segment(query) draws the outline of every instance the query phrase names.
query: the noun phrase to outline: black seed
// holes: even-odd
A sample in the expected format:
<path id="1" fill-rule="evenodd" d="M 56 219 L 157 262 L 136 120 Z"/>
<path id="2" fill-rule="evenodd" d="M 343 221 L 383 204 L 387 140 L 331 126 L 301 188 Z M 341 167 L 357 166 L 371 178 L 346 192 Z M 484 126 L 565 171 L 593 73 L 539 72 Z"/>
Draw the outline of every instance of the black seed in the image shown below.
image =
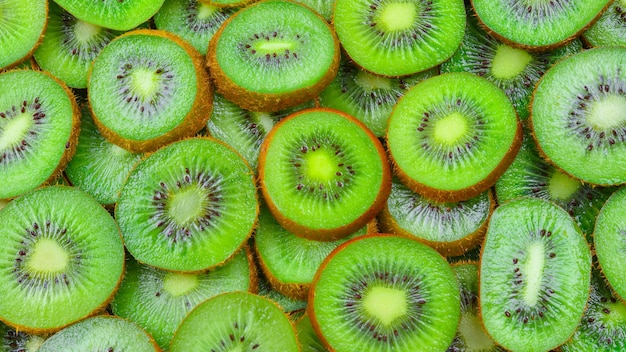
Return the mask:
<path id="1" fill-rule="evenodd" d="M 550 253 L 549 256 L 551 258 L 553 258 L 557 255 L 554 253 Z"/>
<path id="2" fill-rule="evenodd" d="M 509 311 L 505 311 L 504 313 L 506 317 L 511 317 L 511 313 Z"/>

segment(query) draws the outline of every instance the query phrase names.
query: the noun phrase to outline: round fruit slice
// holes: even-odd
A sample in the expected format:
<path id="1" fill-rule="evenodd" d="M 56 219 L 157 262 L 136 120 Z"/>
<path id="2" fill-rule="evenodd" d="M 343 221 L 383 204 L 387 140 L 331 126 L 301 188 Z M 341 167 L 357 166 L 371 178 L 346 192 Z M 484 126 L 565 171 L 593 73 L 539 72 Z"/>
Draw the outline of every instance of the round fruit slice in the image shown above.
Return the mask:
<path id="1" fill-rule="evenodd" d="M 414 86 L 400 99 L 390 118 L 387 136 L 389 154 L 395 165 L 396 172 L 400 181 L 413 191 L 431 199 L 444 202 L 452 202 L 469 199 L 487 190 L 509 166 L 521 145 L 522 129 L 511 102 L 502 90 L 486 79 L 467 73 L 450 73 L 430 78 Z"/>
<path id="2" fill-rule="evenodd" d="M 0 69 L 12 66 L 29 57 L 39 43 L 44 34 L 47 25 L 48 7 L 48 0 L 42 0 L 24 1 L 20 0 L 5 0 L 0 3 L 0 12 L 2 19 L 0 23 L 0 53 Z"/>
<path id="3" fill-rule="evenodd" d="M 224 262 L 236 252 L 250 236 L 256 222 L 258 211 L 258 202 L 252 171 L 236 152 L 226 145 L 209 138 L 193 138 L 174 143 L 156 151 L 138 164 L 129 177 L 121 192 L 116 209 L 116 216 L 128 250 L 139 262 L 166 270 L 186 272 L 207 270 Z"/>
<path id="4" fill-rule="evenodd" d="M 459 288 L 452 269 L 443 257 L 433 249 L 411 238 L 391 235 L 368 235 L 355 238 L 339 246 L 327 257 L 317 273 L 309 297 L 308 313 L 313 326 L 323 343 L 331 350 L 339 352 L 368 351 L 445 351 L 455 336 L 460 316 Z"/>
<path id="5" fill-rule="evenodd" d="M 591 254 L 583 235 L 567 212 L 555 204 L 541 199 L 521 197 L 499 206 L 492 215 L 483 248 L 480 266 L 479 301 L 481 315 L 487 332 L 500 345 L 513 351 L 548 351 L 564 343 L 573 334 L 581 319 L 588 299 L 591 269 Z"/>
<path id="6" fill-rule="evenodd" d="M 128 0 L 106 1 L 90 1 L 68 0 L 53 0 L 58 4 L 74 16 L 85 22 L 94 24 L 102 27 L 124 31 L 132 29 L 145 22 L 153 16 L 163 4 L 164 0 Z"/>
<path id="7" fill-rule="evenodd" d="M 311 100 L 330 83 L 336 75 L 339 64 L 339 43 L 331 26 L 318 14 L 306 7 L 290 1 L 267 0 L 249 6 L 232 15 L 224 24 L 211 40 L 207 57 L 207 63 L 217 91 L 229 100 L 248 110 L 271 112 L 285 109 Z"/>
<path id="8" fill-rule="evenodd" d="M 283 228 L 301 237 L 317 240 L 330 241 L 345 237 L 366 225 L 384 205 L 391 188 L 390 171 L 381 142 L 361 123 L 347 114 L 335 110 L 322 108 L 302 110 L 285 118 L 271 130 L 261 147 L 259 162 L 259 174 L 261 191 L 272 214 Z"/>
<path id="9" fill-rule="evenodd" d="M 111 215 L 96 201 L 83 191 L 65 186 L 44 187 L 28 193 L 10 202 L 0 213 L 0 241 L 3 245 L 0 261 L 0 295 L 11 299 L 0 300 L 0 319 L 20 330 L 35 332 L 47 332 L 54 331 L 103 309 L 112 297 L 121 279 L 124 266 L 124 250 L 118 227 Z"/>
<path id="10" fill-rule="evenodd" d="M 536 87 L 532 104 L 531 120 L 534 136 L 541 151 L 552 163 L 565 172 L 585 182 L 598 185 L 617 185 L 626 183 L 626 69 L 626 47 L 604 47 L 584 51 L 560 62 L 547 71 Z"/>
<path id="11" fill-rule="evenodd" d="M 262 297 L 248 293 L 240 292 L 233 292 L 219 295 L 204 302 L 191 311 L 178 328 L 172 341 L 170 348 L 170 352 L 207 351 L 214 351 L 295 352 L 300 351 L 294 326 L 276 304 Z"/>
<path id="12" fill-rule="evenodd" d="M 606 11 L 599 17 L 597 21 L 584 32 L 582 38 L 593 47 L 606 46 L 615 46 L 619 45 L 626 46 L 626 0 L 614 0 L 609 5 Z"/>

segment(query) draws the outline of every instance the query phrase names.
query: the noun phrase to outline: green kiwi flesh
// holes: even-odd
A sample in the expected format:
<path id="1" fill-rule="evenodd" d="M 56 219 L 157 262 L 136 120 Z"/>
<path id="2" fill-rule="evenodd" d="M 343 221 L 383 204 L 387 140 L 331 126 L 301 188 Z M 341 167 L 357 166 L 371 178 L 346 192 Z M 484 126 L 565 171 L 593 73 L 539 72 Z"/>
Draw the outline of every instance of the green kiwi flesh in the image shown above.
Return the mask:
<path id="1" fill-rule="evenodd" d="M 591 267 L 591 254 L 584 237 L 572 218 L 561 208 L 555 204 L 541 199 L 521 197 L 500 205 L 492 215 L 482 251 L 480 266 L 479 299 L 480 312 L 487 332 L 498 344 L 507 349 L 518 351 L 548 351 L 566 342 L 574 332 L 582 317 L 589 294 Z"/>
<path id="2" fill-rule="evenodd" d="M 37 351 L 46 338 L 46 335 L 35 335 L 26 333 L 22 331 L 18 331 L 0 322 L 0 351 L 5 352 L 32 352 Z"/>
<path id="3" fill-rule="evenodd" d="M 303 352 L 327 352 L 328 350 L 321 342 L 315 332 L 312 325 L 308 315 L 306 314 L 299 319 L 297 321 L 295 325 L 297 332 L 298 340 L 301 346 Z"/>
<path id="4" fill-rule="evenodd" d="M 42 0 L 25 1 L 21 0 L 6 0 L 0 3 L 0 12 L 2 19 L 0 26 L 0 33 L 3 33 L 0 39 L 0 69 L 11 67 L 28 58 L 40 42 L 47 26 L 48 6 L 48 0 Z"/>
<path id="5" fill-rule="evenodd" d="M 460 317 L 460 299 L 457 281 L 451 268 L 442 256 L 433 249 L 409 237 L 382 234 L 361 236 L 344 243 L 330 254 L 319 269 L 309 296 L 308 314 L 315 330 L 326 347 L 336 352 L 353 351 L 444 351 L 451 343 L 455 335 Z"/>
<path id="6" fill-rule="evenodd" d="M 135 28 L 145 22 L 153 16 L 163 4 L 164 0 L 139 0 L 105 1 L 60 0 L 53 0 L 59 5 L 75 17 L 85 22 L 99 26 L 116 30 L 125 31 Z"/>
<path id="7" fill-rule="evenodd" d="M 583 33 L 584 40 L 594 47 L 603 46 L 626 46 L 626 1 L 622 0 L 614 0 L 603 14 L 599 17 L 597 21 Z"/>
<path id="8" fill-rule="evenodd" d="M 581 181 L 597 185 L 618 185 L 626 182 L 626 71 L 622 69 L 626 63 L 626 47 L 604 47 L 587 50 L 574 55 L 558 63 L 547 71 L 537 86 L 533 98 L 531 119 L 534 136 L 543 155 L 560 169 Z"/>
<path id="9" fill-rule="evenodd" d="M 52 332 L 103 309 L 112 297 L 121 280 L 124 266 L 124 250 L 118 227 L 111 215 L 96 201 L 86 193 L 76 188 L 64 186 L 51 186 L 38 189 L 13 200 L 0 212 L 0 223 L 4 224 L 0 231 L 0 239 L 4 247 L 0 260 L 1 283 L 0 294 L 11 299 L 0 301 L 0 319 L 9 325 L 28 332 Z"/>

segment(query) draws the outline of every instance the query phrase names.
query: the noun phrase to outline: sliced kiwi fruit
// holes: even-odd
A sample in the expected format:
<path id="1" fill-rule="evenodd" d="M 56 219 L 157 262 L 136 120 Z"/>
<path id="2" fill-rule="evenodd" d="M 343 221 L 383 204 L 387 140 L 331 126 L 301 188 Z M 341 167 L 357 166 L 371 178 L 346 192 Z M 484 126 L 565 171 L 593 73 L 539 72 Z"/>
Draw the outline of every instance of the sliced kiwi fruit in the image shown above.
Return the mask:
<path id="1" fill-rule="evenodd" d="M 80 114 L 74 95 L 66 85 L 46 72 L 41 71 L 18 69 L 0 73 L 0 172 L 2 179 L 0 186 L 0 199 L 11 198 L 22 194 L 58 177 L 58 176 L 74 153 L 79 132 Z"/>
<path id="2" fill-rule="evenodd" d="M 395 172 L 401 182 L 413 191 L 433 200 L 444 202 L 453 202 L 470 199 L 487 190 L 509 166 L 520 147 L 523 135 L 521 126 L 511 102 L 502 90 L 485 78 L 463 72 L 454 72 L 432 77 L 415 85 L 398 102 L 391 115 L 386 138 L 388 153 L 395 167 Z"/>
<path id="3" fill-rule="evenodd" d="M 127 259 L 127 271 L 124 279 L 111 305 L 113 313 L 136 323 L 150 333 L 161 348 L 167 349 L 176 329 L 190 311 L 204 300 L 225 292 L 238 291 L 256 291 L 256 272 L 250 269 L 255 267 L 247 248 L 240 251 L 222 266 L 204 273 L 192 274 L 175 273 L 157 269 L 137 263 L 134 259 Z"/>
<path id="4" fill-rule="evenodd" d="M 259 1 L 257 0 L 198 0 L 201 2 L 214 6 L 225 8 L 239 7 L 243 7 L 250 4 Z"/>
<path id="5" fill-rule="evenodd" d="M 106 28 L 123 31 L 131 30 L 145 22 L 153 16 L 163 4 L 164 0 L 128 0 L 106 1 L 93 1 L 63 0 L 53 0 L 59 5 L 74 16 L 82 21 Z"/>
<path id="6" fill-rule="evenodd" d="M 16 330 L 4 324 L 0 323 L 0 351 L 5 352 L 34 352 L 38 350 L 48 336 L 46 335 L 37 335 L 25 333 L 25 332 Z"/>
<path id="7" fill-rule="evenodd" d="M 582 34 L 582 38 L 592 47 L 605 46 L 626 46 L 626 1 L 622 0 L 614 0 L 609 5 L 606 11 L 599 17 L 597 21 Z"/>
<path id="8" fill-rule="evenodd" d="M 0 295 L 12 298 L 0 301 L 0 320 L 19 330 L 35 333 L 52 332 L 104 309 L 112 297 L 121 280 L 124 266 L 124 250 L 118 227 L 111 215 L 96 201 L 86 193 L 76 188 L 64 186 L 52 186 L 37 189 L 11 201 L 0 213 L 0 239 L 4 248 L 0 256 Z"/>
<path id="9" fill-rule="evenodd" d="M 139 163 L 132 172 L 122 190 L 115 211 L 116 217 L 123 235 L 126 247 L 136 260 L 145 264 L 166 270 L 188 272 L 207 270 L 224 262 L 240 248 L 251 235 L 256 222 L 258 211 L 257 193 L 252 171 L 236 152 L 229 147 L 213 139 L 197 137 L 173 143 L 151 154 Z"/>
<path id="10" fill-rule="evenodd" d="M 360 67 L 376 74 L 386 76 L 402 76 L 420 72 L 435 66 L 448 59 L 458 48 L 463 37 L 466 19 L 466 15 L 463 0 L 416 0 L 410 1 L 388 0 L 336 0 L 333 16 L 333 23 L 341 44 L 350 58 Z"/>
<path id="11" fill-rule="evenodd" d="M 168 31 L 179 36 L 189 42 L 197 51 L 203 55 L 207 54 L 208 46 L 210 40 L 220 27 L 237 9 L 235 8 L 223 8 L 196 0 L 165 0 L 162 6 L 154 17 L 154 23 L 157 29 Z"/>
<path id="12" fill-rule="evenodd" d="M 324 18 L 328 21 L 331 21 L 334 7 L 334 0 L 294 0 L 297 2 L 307 6 L 311 8 L 321 15 Z"/>
<path id="13" fill-rule="evenodd" d="M 277 351 L 292 352 L 300 351 L 294 326 L 276 304 L 262 297 L 244 292 L 231 292 L 222 294 L 207 300 L 190 312 L 178 328 L 170 346 L 170 352 L 195 351 L 238 351 L 271 352 Z"/>
<path id="14" fill-rule="evenodd" d="M 396 179 L 392 183 L 392 190 L 384 208 L 379 215 L 381 232 L 400 234 L 413 237 L 437 250 L 444 256 L 455 256 L 460 255 L 475 247 L 482 241 L 486 230 L 489 217 L 496 205 L 490 190 L 485 191 L 477 196 L 465 201 L 453 202 L 438 202 L 429 200 L 410 190 Z"/>
<path id="15" fill-rule="evenodd" d="M 340 54 L 338 41 L 332 27 L 318 14 L 306 7 L 291 1 L 265 0 L 251 5 L 239 11 L 228 19 L 210 41 L 207 62 L 217 91 L 229 100 L 248 110 L 272 112 L 289 108 L 311 100 L 332 81 L 338 70 Z"/>
<path id="16" fill-rule="evenodd" d="M 300 318 L 297 321 L 295 325 L 297 332 L 298 340 L 301 346 L 302 352 L 327 352 L 328 350 L 322 343 L 319 339 L 314 330 L 309 317 L 306 313 Z"/>
<path id="17" fill-rule="evenodd" d="M 160 351 L 153 338 L 136 324 L 115 316 L 100 315 L 86 319 L 70 326 L 58 332 L 45 341 L 37 351 L 40 352 L 54 352 L 63 351 L 72 352 L 95 351 L 106 351 L 110 352 L 117 351 L 156 352 Z"/>
<path id="18" fill-rule="evenodd" d="M 269 133 L 262 145 L 259 160 L 259 173 L 260 187 L 266 203 L 274 217 L 282 227 L 298 236 L 315 240 L 332 241 L 345 237 L 366 225 L 383 206 L 391 187 L 391 172 L 381 143 L 360 121 L 340 111 L 322 108 L 302 110 L 282 120 Z"/>
<path id="19" fill-rule="evenodd" d="M 9 68 L 29 58 L 42 39 L 47 26 L 48 14 L 48 0 L 42 0 L 25 1 L 19 0 L 6 0 L 0 3 L 0 12 L 2 19 L 0 23 L 0 33 L 3 33 L 0 39 L 0 68 Z"/>
<path id="20" fill-rule="evenodd" d="M 102 48 L 108 44 L 114 37 L 118 36 L 121 32 L 110 30 L 78 19 L 70 14 L 54 2 L 50 1 L 50 7 L 48 25 L 42 42 L 33 54 L 39 66 L 44 70 L 48 71 L 73 88 L 86 88 L 89 68 L 91 63 L 96 57 Z"/>
<path id="21" fill-rule="evenodd" d="M 88 96 L 95 122 L 104 137 L 129 151 L 138 152 L 152 151 L 165 144 L 194 135 L 205 126 L 210 114 L 213 94 L 201 55 L 189 44 L 178 37 L 165 31 L 146 29 L 139 29 L 122 34 L 102 49 L 92 66 L 88 82 Z"/>
<path id="22" fill-rule="evenodd" d="M 435 250 L 411 238 L 394 235 L 377 234 L 357 237 L 337 247 L 326 259 L 317 272 L 309 297 L 308 313 L 313 327 L 326 347 L 334 351 L 444 351 L 451 343 L 455 335 L 460 317 L 460 300 L 458 284 L 453 272 L 446 260 Z"/>
<path id="23" fill-rule="evenodd" d="M 589 294 L 591 267 L 591 253 L 581 231 L 567 212 L 555 204 L 542 199 L 521 197 L 500 205 L 492 215 L 482 251 L 480 264 L 479 307 L 486 330 L 496 343 L 507 349 L 517 351 L 548 351 L 566 342 L 573 334 L 583 315 Z"/>
<path id="24" fill-rule="evenodd" d="M 490 34 L 511 45 L 529 50 L 548 50 L 565 44 L 574 39 L 588 27 L 604 11 L 611 0 L 582 0 L 576 1 L 562 0 L 470 0 L 478 19 Z"/>
<path id="25" fill-rule="evenodd" d="M 584 182 L 599 185 L 617 185 L 626 183 L 626 72 L 623 68 L 626 63 L 626 47 L 603 47 L 583 51 L 559 62 L 547 71 L 536 87 L 532 103 L 531 123 L 534 137 L 543 156 L 564 172 Z"/>
<path id="26" fill-rule="evenodd" d="M 437 74 L 437 70 L 433 68 L 414 75 L 396 78 L 385 77 L 373 74 L 359 68 L 352 62 L 344 57 L 340 64 L 338 73 L 334 80 L 319 95 L 320 106 L 332 108 L 343 111 L 353 116 L 362 122 L 378 137 L 383 137 L 386 133 L 389 117 L 393 108 L 401 96 L 410 88 L 421 81 Z"/>
<path id="27" fill-rule="evenodd" d="M 132 153 L 105 139 L 100 133 L 92 119 L 91 112 L 87 104 L 83 104 L 81 111 L 81 129 L 75 154 L 68 164 L 64 172 L 71 184 L 89 193 L 101 204 L 111 205 L 116 203 L 121 189 L 134 166 L 140 161 L 142 155 L 138 153 Z"/>
<path id="28" fill-rule="evenodd" d="M 307 306 L 307 299 L 302 300 L 289 297 L 281 293 L 274 289 L 262 271 L 258 270 L 258 295 L 262 296 L 276 303 L 292 321 L 297 320 L 296 316 L 302 312 L 304 312 Z"/>

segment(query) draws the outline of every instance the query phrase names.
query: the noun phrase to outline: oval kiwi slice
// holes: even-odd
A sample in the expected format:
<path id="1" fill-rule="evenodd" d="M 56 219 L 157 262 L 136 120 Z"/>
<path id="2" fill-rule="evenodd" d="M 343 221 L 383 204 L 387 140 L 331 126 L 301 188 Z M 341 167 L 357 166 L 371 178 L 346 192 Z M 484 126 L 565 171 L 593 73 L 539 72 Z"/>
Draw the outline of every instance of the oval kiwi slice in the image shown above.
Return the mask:
<path id="1" fill-rule="evenodd" d="M 214 351 L 296 352 L 300 351 L 294 326 L 276 304 L 262 297 L 248 293 L 240 292 L 233 292 L 219 295 L 204 302 L 191 311 L 178 328 L 172 341 L 170 348 L 170 352 L 207 351 Z"/>
<path id="2" fill-rule="evenodd" d="M 28 58 L 40 43 L 47 26 L 48 14 L 48 0 L 34 0 L 30 1 L 16 0 L 5 0 L 0 3 L 0 12 L 2 19 L 0 23 L 0 52 L 0 69 L 13 66 Z"/>
<path id="3" fill-rule="evenodd" d="M 0 301 L 0 319 L 20 330 L 36 332 L 47 332 L 56 330 L 103 309 L 112 297 L 121 280 L 124 266 L 124 250 L 118 227 L 111 215 L 96 201 L 82 190 L 65 186 L 52 186 L 38 189 L 13 200 L 0 212 L 0 240 L 4 248 L 0 256 L 0 296 L 12 298 Z"/>
<path id="4" fill-rule="evenodd" d="M 582 38 L 593 47 L 606 46 L 626 45 L 626 0 L 614 0 L 609 5 L 607 9 L 598 19 L 598 20 L 583 33 Z"/>
<path id="5" fill-rule="evenodd" d="M 583 235 L 567 212 L 555 204 L 541 199 L 521 197 L 499 206 L 492 215 L 482 251 L 480 267 L 479 298 L 480 311 L 486 330 L 498 344 L 508 349 L 518 351 L 547 351 L 561 345 L 571 337 L 580 321 L 588 299 L 591 269 L 591 254 Z"/>
<path id="6" fill-rule="evenodd" d="M 487 190 L 509 166 L 521 145 L 522 129 L 511 102 L 502 90 L 488 80 L 469 73 L 448 73 L 419 82 L 401 98 L 391 115 L 387 133 L 387 147 L 400 181 L 413 191 L 431 199 L 444 202 L 452 202 L 469 199 Z"/>
<path id="7" fill-rule="evenodd" d="M 123 31 L 130 30 L 145 22 L 153 16 L 163 4 L 164 0 L 140 0 L 94 1 L 59 0 L 53 0 L 58 4 L 74 16 L 85 22 L 94 24 L 103 27 Z"/>
<path id="8" fill-rule="evenodd" d="M 582 181 L 598 185 L 617 185 L 626 183 L 626 69 L 626 47 L 604 47 L 584 51 L 561 61 L 547 71 L 536 87 L 532 104 L 532 112 L 531 119 L 534 136 L 541 151 L 552 163 L 565 172 Z"/>
<path id="9" fill-rule="evenodd" d="M 259 175 L 261 191 L 270 211 L 283 228 L 301 237 L 327 241 L 339 239 L 357 231 L 373 218 L 383 206 L 391 188 L 390 169 L 381 143 L 364 125 L 354 118 L 337 110 L 320 108 L 303 110 L 287 117 L 272 129 L 262 145 L 259 160 Z"/>
<path id="10" fill-rule="evenodd" d="M 115 213 L 128 250 L 139 262 L 166 270 L 186 272 L 207 270 L 224 262 L 240 248 L 250 236 L 256 222 L 258 211 L 257 193 L 252 171 L 236 152 L 220 142 L 209 138 L 192 138 L 168 145 L 151 154 L 135 167 L 121 191 Z"/>

